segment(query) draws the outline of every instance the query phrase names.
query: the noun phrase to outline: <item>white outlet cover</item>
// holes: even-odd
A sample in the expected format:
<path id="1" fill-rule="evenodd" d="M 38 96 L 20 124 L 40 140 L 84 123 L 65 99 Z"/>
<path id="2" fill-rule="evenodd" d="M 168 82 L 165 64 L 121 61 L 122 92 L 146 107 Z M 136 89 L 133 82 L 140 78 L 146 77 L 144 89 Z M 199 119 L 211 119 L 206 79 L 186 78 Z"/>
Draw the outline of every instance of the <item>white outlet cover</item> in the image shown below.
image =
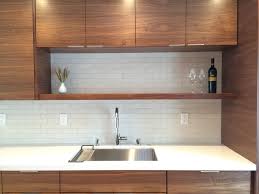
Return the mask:
<path id="1" fill-rule="evenodd" d="M 66 114 L 60 114 L 60 117 L 59 122 L 60 126 L 67 126 L 68 124 L 68 115 Z"/>
<path id="2" fill-rule="evenodd" d="M 4 113 L 0 114 L 0 126 L 5 126 L 6 124 L 6 114 L 2 114 Z"/>
<path id="3" fill-rule="evenodd" d="M 181 113 L 181 125 L 183 126 L 187 126 L 189 123 L 189 114 L 187 113 Z"/>

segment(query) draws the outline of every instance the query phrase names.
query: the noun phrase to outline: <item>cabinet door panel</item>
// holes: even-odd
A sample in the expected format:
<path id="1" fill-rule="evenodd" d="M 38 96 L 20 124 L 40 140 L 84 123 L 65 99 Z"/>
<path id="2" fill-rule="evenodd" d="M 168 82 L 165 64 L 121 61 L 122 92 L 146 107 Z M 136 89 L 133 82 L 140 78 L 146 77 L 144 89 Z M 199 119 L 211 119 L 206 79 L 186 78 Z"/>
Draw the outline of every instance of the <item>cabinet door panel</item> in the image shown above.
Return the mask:
<path id="1" fill-rule="evenodd" d="M 0 171 L 0 194 L 2 194 L 2 175 Z"/>
<path id="2" fill-rule="evenodd" d="M 29 193 L 25 192 L 19 193 L 10 192 L 6 193 L 6 192 L 2 194 L 61 194 L 59 193 L 53 193 L 41 192 L 37 192 Z"/>
<path id="3" fill-rule="evenodd" d="M 187 44 L 194 44 L 217 45 L 237 45 L 237 0 L 225 0 L 221 1 L 209 0 L 187 0 Z"/>
<path id="4" fill-rule="evenodd" d="M 137 193 L 117 193 L 119 192 L 113 193 L 98 193 L 94 192 L 90 193 L 73 193 L 69 192 L 71 193 L 60 193 L 63 194 L 139 194 Z M 167 194 L 165 193 L 149 193 L 151 192 L 147 193 L 146 192 L 144 193 L 140 193 L 143 194 Z M 41 192 L 40 194 L 42 194 Z"/>
<path id="5" fill-rule="evenodd" d="M 135 46 L 135 0 L 86 0 L 86 41 L 88 46 L 93 46 L 116 47 L 130 47 Z"/>
<path id="6" fill-rule="evenodd" d="M 12 193 L 31 192 L 35 192 L 54 193 L 59 192 L 59 173 L 55 172 L 50 172 L 30 173 L 9 172 L 3 172 L 2 176 L 3 188 L 3 192 L 6 193 Z"/>
<path id="7" fill-rule="evenodd" d="M 185 30 L 186 8 L 186 1 L 184 0 L 137 0 L 136 3 L 136 46 L 158 46 L 181 45 L 185 45 Z"/>
<path id="8" fill-rule="evenodd" d="M 1 100 L 5 99 L 9 100 L 18 99 L 34 99 L 34 68 L 33 45 L 33 21 L 32 4 L 32 0 L 1 0 L 0 3 L 0 98 Z"/>
<path id="9" fill-rule="evenodd" d="M 99 192 L 97 193 L 108 192 L 112 193 L 119 192 L 127 193 L 136 192 L 153 192 L 157 193 L 166 192 L 166 172 L 151 172 L 133 171 L 127 172 L 129 171 L 111 171 L 103 172 L 61 172 L 60 178 L 61 186 L 61 192 L 66 192 L 64 193 L 71 192 Z"/>
<path id="10" fill-rule="evenodd" d="M 168 194 L 250 194 L 251 174 L 250 172 L 222 172 L 218 173 L 214 172 L 209 173 L 193 172 L 168 172 Z"/>
<path id="11" fill-rule="evenodd" d="M 37 47 L 56 47 L 79 46 L 85 46 L 85 0 L 36 0 L 36 29 Z"/>

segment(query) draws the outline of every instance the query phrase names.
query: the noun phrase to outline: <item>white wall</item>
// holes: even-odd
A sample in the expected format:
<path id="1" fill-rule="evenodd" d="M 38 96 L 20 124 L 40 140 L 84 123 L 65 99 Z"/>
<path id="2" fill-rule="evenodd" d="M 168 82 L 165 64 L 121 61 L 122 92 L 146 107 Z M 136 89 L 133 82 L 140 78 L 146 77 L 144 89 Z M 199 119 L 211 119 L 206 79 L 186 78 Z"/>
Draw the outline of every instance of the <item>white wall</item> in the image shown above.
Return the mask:
<path id="1" fill-rule="evenodd" d="M 100 138 L 102 144 L 114 144 L 114 107 L 120 107 L 120 123 L 121 135 L 128 135 L 128 143 L 134 143 L 136 138 L 141 138 L 143 143 L 150 144 L 221 144 L 221 100 L 203 100 L 141 101 L 136 101 L 20 101 L 0 101 L 0 113 L 8 114 L 6 126 L 0 126 L 0 145 L 35 144 L 74 144 L 93 143 L 95 137 Z M 84 93 L 127 92 L 190 92 L 190 84 L 187 77 L 190 69 L 190 64 L 201 65 L 207 72 L 211 57 L 215 57 L 219 74 L 219 92 L 221 88 L 221 52 L 202 52 L 198 53 L 133 53 L 111 54 L 52 54 L 52 78 L 53 92 L 57 92 L 58 84 L 55 77 L 54 69 L 58 66 L 67 66 L 72 73 L 67 83 L 70 92 Z M 182 112 L 190 113 L 189 126 L 180 126 L 180 116 Z M 68 126 L 64 127 L 59 125 L 59 113 L 68 113 Z"/>

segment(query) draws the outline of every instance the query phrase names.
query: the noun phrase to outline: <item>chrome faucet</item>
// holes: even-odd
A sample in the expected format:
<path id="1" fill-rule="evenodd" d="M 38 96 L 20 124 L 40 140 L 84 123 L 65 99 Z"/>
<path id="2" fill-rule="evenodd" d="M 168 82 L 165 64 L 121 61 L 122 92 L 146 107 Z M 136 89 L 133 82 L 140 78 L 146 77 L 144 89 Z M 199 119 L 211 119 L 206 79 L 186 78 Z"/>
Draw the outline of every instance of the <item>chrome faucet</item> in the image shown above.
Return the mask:
<path id="1" fill-rule="evenodd" d="M 116 145 L 119 145 L 120 143 L 120 141 L 125 140 L 123 141 L 127 140 L 127 137 L 120 136 L 119 129 L 119 108 L 116 108 L 115 111 L 115 122 L 116 136 Z"/>

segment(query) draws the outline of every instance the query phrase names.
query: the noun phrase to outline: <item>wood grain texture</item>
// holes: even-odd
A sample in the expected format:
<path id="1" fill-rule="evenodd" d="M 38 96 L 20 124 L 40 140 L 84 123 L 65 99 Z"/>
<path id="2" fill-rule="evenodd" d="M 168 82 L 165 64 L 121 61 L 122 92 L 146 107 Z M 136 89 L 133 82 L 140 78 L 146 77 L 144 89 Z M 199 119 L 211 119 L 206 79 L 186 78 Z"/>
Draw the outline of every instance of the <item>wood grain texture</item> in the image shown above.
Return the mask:
<path id="1" fill-rule="evenodd" d="M 61 188 L 61 192 L 112 192 L 110 193 L 119 192 L 123 192 L 123 193 L 127 192 L 131 193 L 132 192 L 147 192 L 162 193 L 166 192 L 166 172 L 161 172 L 155 171 L 157 172 L 125 171 L 107 171 L 103 172 L 101 171 L 95 172 L 91 172 L 61 172 L 60 176 Z"/>
<path id="2" fill-rule="evenodd" d="M 85 193 L 87 192 L 81 193 L 70 192 L 68 193 L 60 193 L 63 194 L 114 194 L 116 193 L 102 193 L 104 192 L 100 193 L 94 193 L 96 192 L 89 193 L 91 192 Z M 115 194 L 140 194 L 136 192 L 134 193 L 135 192 L 127 193 L 121 193 L 118 192 Z M 167 194 L 165 193 L 156 193 L 145 192 L 145 193 L 142 194 Z M 41 192 L 40 194 L 42 194 Z"/>
<path id="3" fill-rule="evenodd" d="M 36 193 L 30 193 L 33 194 L 59 194 L 61 193 L 56 193 L 42 192 L 38 192 Z M 9 193 L 6 192 L 2 194 L 24 194 L 26 193 L 21 193 L 7 192 Z"/>
<path id="4" fill-rule="evenodd" d="M 85 0 L 36 0 L 36 27 L 37 47 L 56 47 L 79 46 L 85 46 Z"/>
<path id="5" fill-rule="evenodd" d="M 11 172 L 3 172 L 2 175 L 3 189 L 3 193 L 7 193 L 32 192 L 56 193 L 60 192 L 59 191 L 59 173 L 57 172 L 49 172 L 31 173 Z"/>
<path id="6" fill-rule="evenodd" d="M 256 139 L 257 143 L 256 163 L 256 167 L 257 169 L 255 173 L 254 180 L 254 194 L 259 194 L 259 113 L 259 93 L 259 45 L 259 33 L 257 33 L 258 37 L 257 35 L 257 129 L 256 131 L 257 135 Z M 254 0 L 257 1 L 252 3 L 255 4 L 257 3 L 257 32 L 259 32 L 259 2 L 258 0 Z"/>
<path id="7" fill-rule="evenodd" d="M 39 99 L 39 94 L 44 93 L 51 93 L 51 73 L 50 54 L 48 49 L 46 49 L 39 48 L 35 50 L 35 81 L 36 79 L 35 88 L 35 95 L 36 99 Z"/>
<path id="8" fill-rule="evenodd" d="M 136 0 L 136 46 L 168 46 L 185 45 L 185 31 L 186 9 L 186 0 Z"/>
<path id="9" fill-rule="evenodd" d="M 222 172 L 218 173 L 216 172 L 212 173 L 190 172 L 168 172 L 168 194 L 250 194 L 251 180 L 251 172 Z"/>
<path id="10" fill-rule="evenodd" d="M 0 194 L 2 194 L 2 173 L 0 171 Z"/>
<path id="11" fill-rule="evenodd" d="M 238 94 L 238 98 L 234 100 L 223 100 L 222 107 L 222 143 L 229 147 L 243 156 L 256 163 L 256 143 L 257 111 L 256 107 L 257 103 L 257 59 L 258 55 L 257 46 L 257 39 L 258 33 L 256 16 L 257 18 L 257 0 L 252 0 L 250 1 L 239 1 L 239 27 L 238 31 L 239 37 L 239 46 L 227 49 L 223 52 L 223 91 L 233 92 Z"/>
<path id="12" fill-rule="evenodd" d="M 32 0 L 1 0 L 0 3 L 0 99 L 3 100 L 26 99 L 34 99 L 34 69 L 33 46 L 33 23 Z"/>
<path id="13" fill-rule="evenodd" d="M 194 44 L 217 45 L 237 45 L 237 0 L 187 0 L 187 22 L 186 26 L 187 30 L 186 37 L 187 44 Z"/>
<path id="14" fill-rule="evenodd" d="M 135 47 L 135 0 L 86 0 L 86 38 L 87 46 L 93 46 L 116 47 Z"/>
<path id="15" fill-rule="evenodd" d="M 136 94 L 138 93 L 133 94 L 127 93 L 118 94 L 112 93 L 114 94 L 40 94 L 40 99 L 43 100 L 133 100 L 160 99 L 211 99 L 231 99 L 236 97 L 235 95 L 230 93 L 218 94 L 194 94 L 188 93 L 184 94 L 178 93 L 171 93 L 173 94 L 167 93 L 156 93 Z"/>

